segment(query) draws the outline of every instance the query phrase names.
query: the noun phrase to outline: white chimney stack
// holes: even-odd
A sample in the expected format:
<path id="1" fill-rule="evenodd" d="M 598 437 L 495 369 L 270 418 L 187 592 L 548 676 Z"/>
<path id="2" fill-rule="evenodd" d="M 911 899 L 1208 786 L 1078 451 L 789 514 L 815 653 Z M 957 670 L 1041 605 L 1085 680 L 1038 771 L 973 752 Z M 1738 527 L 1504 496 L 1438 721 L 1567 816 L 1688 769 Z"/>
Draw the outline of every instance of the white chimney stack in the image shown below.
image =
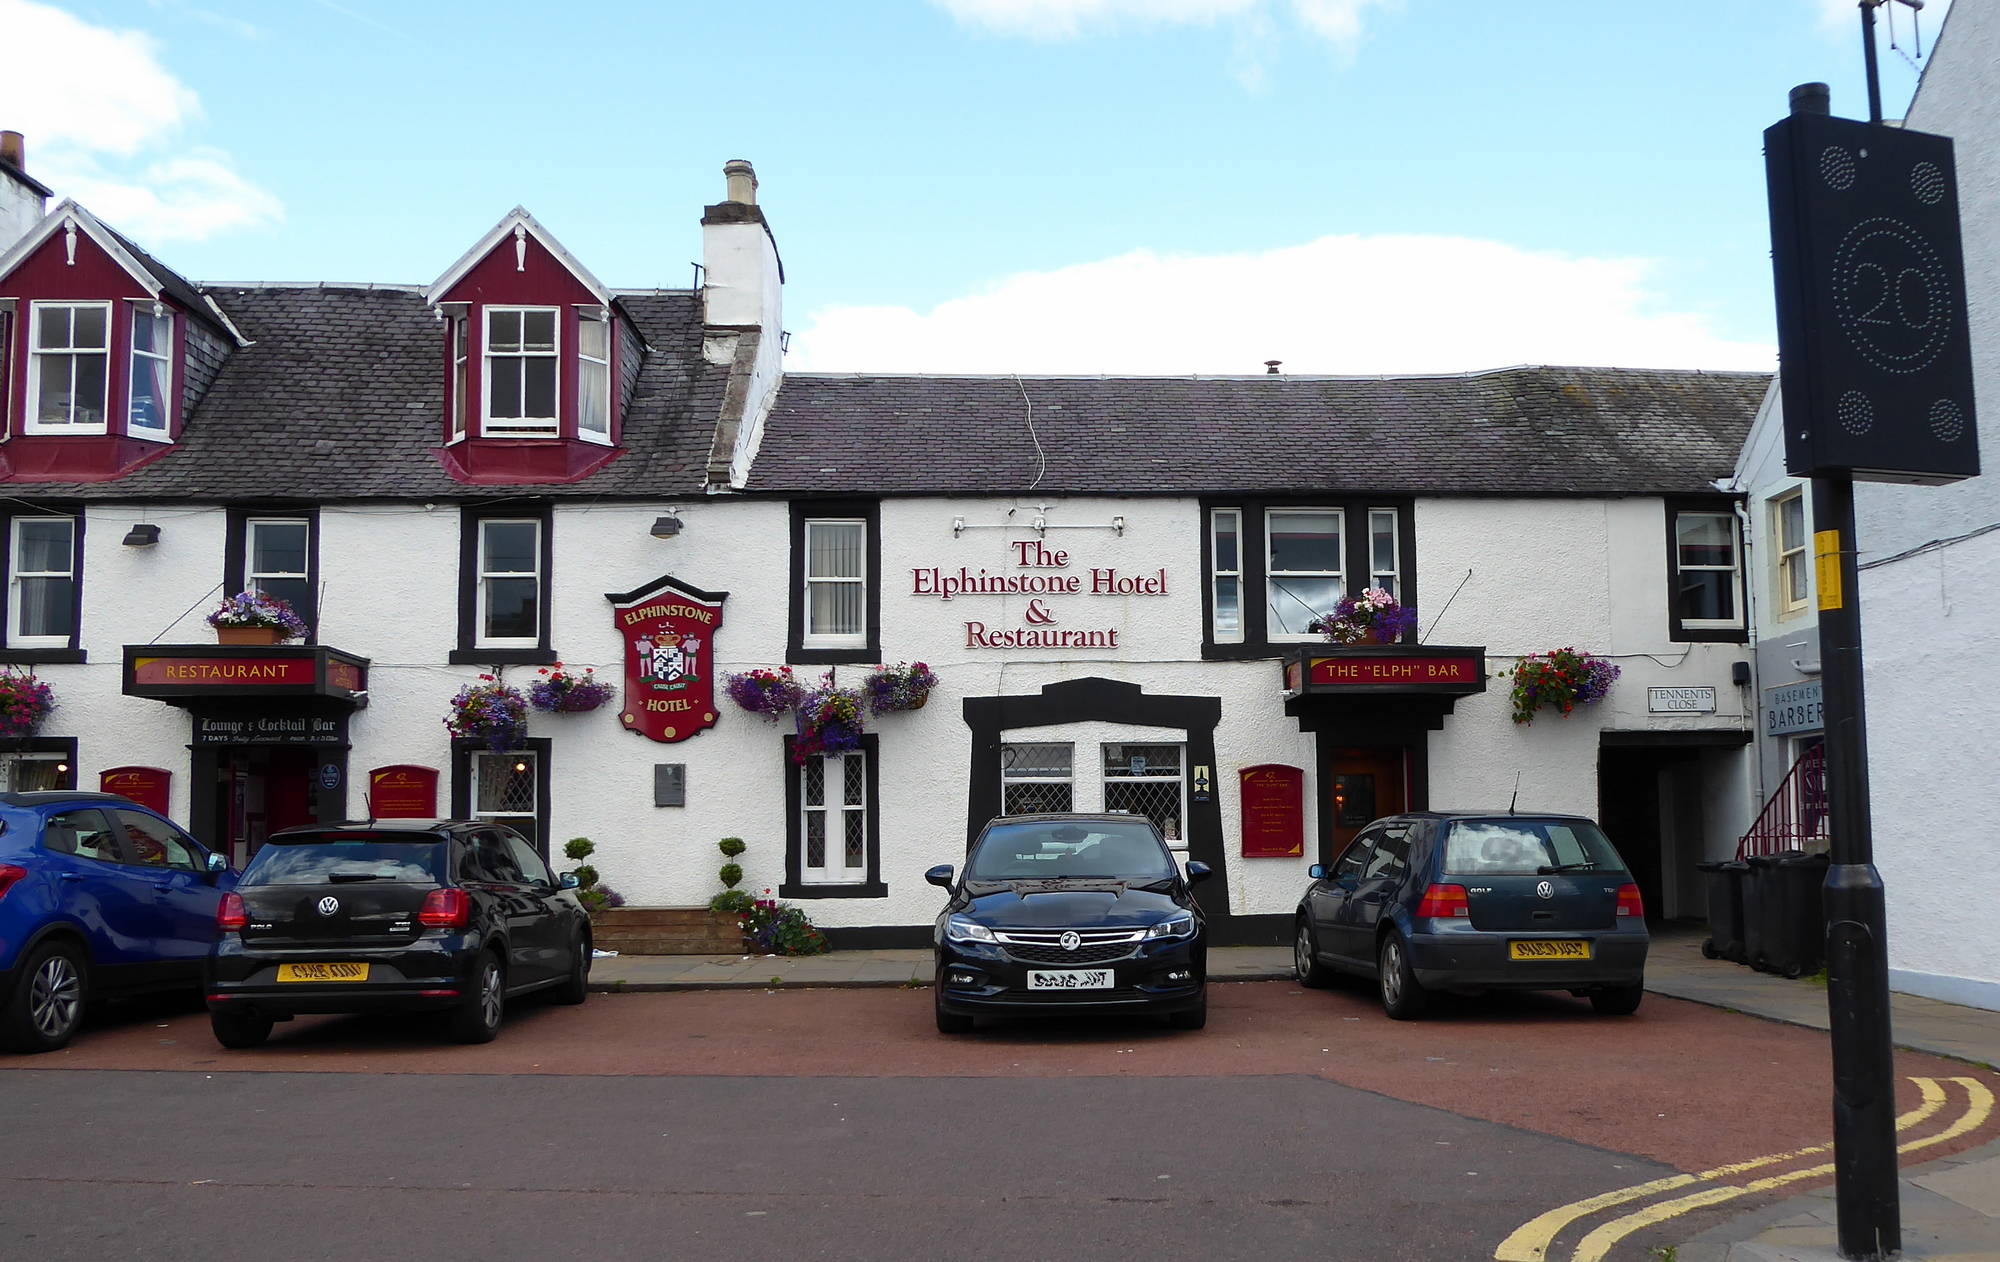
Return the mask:
<path id="1" fill-rule="evenodd" d="M 741 487 L 747 478 L 767 416 L 782 378 L 782 265 L 773 236 L 756 199 L 758 180 L 750 162 L 737 158 L 724 164 L 725 200 L 706 207 L 703 219 L 703 263 L 704 357 L 711 363 L 729 367 L 729 378 L 709 462 L 709 485 Z"/>
<path id="2" fill-rule="evenodd" d="M 25 139 L 19 131 L 0 131 L 0 254 L 4 252 L 42 221 L 46 214 L 46 203 L 50 190 L 25 173 Z"/>

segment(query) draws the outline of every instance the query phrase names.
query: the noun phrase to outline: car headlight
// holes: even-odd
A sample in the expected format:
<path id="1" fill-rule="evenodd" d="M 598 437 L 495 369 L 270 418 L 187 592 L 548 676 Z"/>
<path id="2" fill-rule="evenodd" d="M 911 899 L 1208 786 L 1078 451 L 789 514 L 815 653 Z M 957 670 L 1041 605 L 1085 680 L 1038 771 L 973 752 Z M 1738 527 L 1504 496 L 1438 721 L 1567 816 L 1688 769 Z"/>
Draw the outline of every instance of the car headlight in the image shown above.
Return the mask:
<path id="1" fill-rule="evenodd" d="M 1195 919 L 1191 913 L 1183 913 L 1151 926 L 1147 933 L 1147 939 L 1166 939 L 1183 937 L 1192 935 L 1195 928 Z"/>
<path id="2" fill-rule="evenodd" d="M 953 915 L 947 920 L 945 937 L 949 940 L 991 942 L 995 941 L 994 933 L 990 928 L 962 915 Z"/>

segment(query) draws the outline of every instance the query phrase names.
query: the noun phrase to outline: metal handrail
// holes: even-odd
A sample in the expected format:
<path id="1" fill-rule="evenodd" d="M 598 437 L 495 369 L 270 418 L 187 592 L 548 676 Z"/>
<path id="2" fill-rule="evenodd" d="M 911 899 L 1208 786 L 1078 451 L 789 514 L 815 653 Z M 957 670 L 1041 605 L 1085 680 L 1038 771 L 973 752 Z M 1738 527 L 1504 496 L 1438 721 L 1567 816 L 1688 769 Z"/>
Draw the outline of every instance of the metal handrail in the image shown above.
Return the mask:
<path id="1" fill-rule="evenodd" d="M 1824 747 L 1817 744 L 1807 749 L 1791 768 L 1749 830 L 1738 840 L 1737 859 L 1789 850 L 1824 851 L 1829 845 L 1826 770 Z"/>

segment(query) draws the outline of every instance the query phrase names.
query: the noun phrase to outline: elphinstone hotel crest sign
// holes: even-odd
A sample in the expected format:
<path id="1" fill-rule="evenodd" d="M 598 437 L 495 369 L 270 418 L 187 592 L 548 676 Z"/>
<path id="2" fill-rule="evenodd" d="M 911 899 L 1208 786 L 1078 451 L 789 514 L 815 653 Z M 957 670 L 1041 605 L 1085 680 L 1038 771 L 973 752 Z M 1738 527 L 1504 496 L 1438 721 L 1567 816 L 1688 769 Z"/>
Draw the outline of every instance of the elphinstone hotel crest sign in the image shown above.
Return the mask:
<path id="1" fill-rule="evenodd" d="M 662 743 L 680 742 L 714 725 L 717 719 L 714 681 L 715 639 L 723 621 L 723 604 L 728 594 L 704 592 L 666 576 L 630 593 L 606 595 L 614 609 L 614 624 L 623 644 L 624 692 L 619 719 L 625 727 Z"/>

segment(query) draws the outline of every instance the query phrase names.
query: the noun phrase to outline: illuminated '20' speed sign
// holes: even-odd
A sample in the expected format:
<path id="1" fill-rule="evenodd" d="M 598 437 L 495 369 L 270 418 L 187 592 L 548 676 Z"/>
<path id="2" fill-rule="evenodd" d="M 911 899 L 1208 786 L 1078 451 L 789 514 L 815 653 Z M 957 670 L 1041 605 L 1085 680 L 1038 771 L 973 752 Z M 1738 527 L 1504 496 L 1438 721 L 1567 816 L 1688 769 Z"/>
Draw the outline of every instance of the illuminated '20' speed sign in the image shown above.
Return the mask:
<path id="1" fill-rule="evenodd" d="M 1839 472 L 1870 480 L 1942 484 L 1979 474 L 1979 467 L 1952 141 L 1945 137 L 1814 114 L 1792 114 L 1765 132 L 1788 471 L 1797 477 Z"/>

